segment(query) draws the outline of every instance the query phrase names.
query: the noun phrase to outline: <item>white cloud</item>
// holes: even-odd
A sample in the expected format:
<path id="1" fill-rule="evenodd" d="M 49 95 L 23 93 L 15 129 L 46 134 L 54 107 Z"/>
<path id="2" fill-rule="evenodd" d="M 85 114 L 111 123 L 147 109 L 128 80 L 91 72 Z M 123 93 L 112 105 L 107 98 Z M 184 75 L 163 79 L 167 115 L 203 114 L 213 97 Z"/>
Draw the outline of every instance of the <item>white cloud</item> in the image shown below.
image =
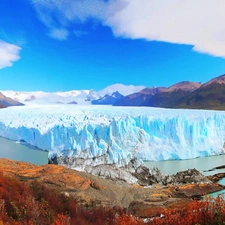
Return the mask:
<path id="1" fill-rule="evenodd" d="M 0 69 L 7 67 L 11 67 L 13 63 L 14 62 L 20 59 L 19 52 L 22 49 L 16 45 L 10 44 L 1 40 L 0 41 Z"/>
<path id="2" fill-rule="evenodd" d="M 86 22 L 90 18 L 97 19 L 101 21 L 104 19 L 107 12 L 108 3 L 101 0 L 63 0 L 65 1 L 57 0 L 32 0 L 32 2 L 40 20 L 48 27 L 50 31 L 49 34 L 54 38 L 61 40 L 67 39 L 68 35 L 67 30 L 67 26 L 71 23 L 82 23 Z"/>
<path id="3" fill-rule="evenodd" d="M 53 38 L 60 40 L 66 40 L 69 34 L 69 32 L 65 29 L 52 29 L 49 34 L 49 36 L 51 36 Z"/>
<path id="4" fill-rule="evenodd" d="M 225 1 L 223 0 L 154 0 L 129 0 L 129 5 L 116 13 L 114 16 L 110 17 L 106 20 L 106 24 L 112 28 L 115 35 L 134 39 L 141 38 L 151 41 L 152 40 L 163 41 L 173 43 L 193 45 L 195 51 L 202 52 L 217 56 L 225 57 Z"/>
<path id="5" fill-rule="evenodd" d="M 111 27 L 115 35 L 126 38 L 152 40 L 168 42 L 172 43 L 193 45 L 193 50 L 210 54 L 216 56 L 225 57 L 225 0 L 134 0 L 67 0 L 32 0 L 42 22 L 51 29 L 62 28 L 66 29 L 69 23 L 84 23 L 90 18 L 94 18 L 106 26 Z"/>

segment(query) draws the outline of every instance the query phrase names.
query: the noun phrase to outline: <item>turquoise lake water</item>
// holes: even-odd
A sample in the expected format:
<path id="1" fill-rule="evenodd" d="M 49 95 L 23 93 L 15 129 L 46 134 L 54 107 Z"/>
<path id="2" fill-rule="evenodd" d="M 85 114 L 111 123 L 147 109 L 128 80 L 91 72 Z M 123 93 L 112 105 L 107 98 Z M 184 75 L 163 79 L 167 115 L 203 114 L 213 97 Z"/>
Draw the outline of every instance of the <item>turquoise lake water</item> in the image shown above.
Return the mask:
<path id="1" fill-rule="evenodd" d="M 224 172 L 225 174 L 225 169 L 216 170 L 207 172 L 203 171 L 209 170 L 217 166 L 225 165 L 225 155 L 220 155 L 218 156 L 214 156 L 185 160 L 157 161 L 159 162 L 144 162 L 148 168 L 158 167 L 163 173 L 168 174 L 174 174 L 180 171 L 195 168 L 201 172 L 205 175 L 212 175 L 217 173 Z M 38 165 L 43 165 L 48 163 L 48 152 L 39 149 L 29 145 L 22 143 L 17 142 L 0 137 L 0 158 L 7 158 L 12 160 L 23 161 L 31 163 Z M 225 190 L 221 191 L 213 194 L 214 197 L 219 194 L 222 194 L 225 198 Z M 220 181 L 221 184 L 225 185 L 225 178 Z"/>
<path id="2" fill-rule="evenodd" d="M 168 174 L 174 174 L 180 171 L 182 171 L 195 168 L 203 174 L 207 176 L 208 175 L 212 175 L 217 173 L 224 172 L 225 174 L 225 169 L 223 169 L 211 171 L 204 172 L 204 171 L 209 170 L 213 168 L 218 166 L 225 165 L 225 155 L 219 155 L 215 156 L 212 156 L 200 158 L 191 159 L 187 160 L 175 160 L 151 162 L 145 162 L 145 165 L 149 168 L 158 167 L 163 173 Z"/>
<path id="3" fill-rule="evenodd" d="M 32 146 L 28 145 L 24 143 L 21 143 L 10 140 L 0 137 L 0 158 L 7 158 L 13 160 L 28 162 L 38 165 L 43 165 L 48 163 L 48 152 L 41 150 Z"/>

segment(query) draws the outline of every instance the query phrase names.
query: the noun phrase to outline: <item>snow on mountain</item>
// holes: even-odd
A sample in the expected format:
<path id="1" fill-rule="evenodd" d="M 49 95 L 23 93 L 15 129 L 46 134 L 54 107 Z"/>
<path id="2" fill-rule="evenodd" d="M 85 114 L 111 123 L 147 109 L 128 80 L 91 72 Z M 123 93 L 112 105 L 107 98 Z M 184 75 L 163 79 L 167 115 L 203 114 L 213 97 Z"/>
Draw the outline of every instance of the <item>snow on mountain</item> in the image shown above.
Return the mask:
<path id="1" fill-rule="evenodd" d="M 44 106 L 28 106 L 7 108 L 0 110 L 0 135 L 7 138 L 18 141 L 22 140 L 41 149 L 49 151 L 49 158 L 57 157 L 57 159 L 73 168 L 80 168 L 80 165 L 93 165 L 115 163 L 120 166 L 124 165 L 131 159 L 135 157 L 145 160 L 158 160 L 187 159 L 211 155 L 215 155 L 224 153 L 225 132 L 225 112 L 221 111 L 193 110 L 180 110 L 144 107 L 143 108 L 127 107 L 97 106 L 61 105 L 48 105 Z"/>
<path id="2" fill-rule="evenodd" d="M 125 96 L 121 95 L 117 90 L 115 93 L 114 91 L 111 95 L 107 94 L 104 96 L 96 100 L 93 100 L 91 103 L 94 105 L 113 105 L 115 102 L 124 97 Z"/>
<path id="3" fill-rule="evenodd" d="M 0 108 L 3 108 L 11 106 L 22 106 L 23 104 L 17 101 L 15 101 L 12 99 L 4 95 L 0 92 Z"/>
<path id="4" fill-rule="evenodd" d="M 98 98 L 99 96 L 95 91 L 91 90 L 71 90 L 73 91 L 61 92 L 45 92 L 41 91 L 31 92 L 24 92 L 6 91 L 2 91 L 3 94 L 13 99 L 21 102 L 27 105 L 36 104 L 67 104 L 72 102 L 76 102 L 78 104 L 91 104 L 91 100 Z"/>
<path id="5" fill-rule="evenodd" d="M 124 96 L 137 92 L 138 92 L 144 89 L 146 87 L 142 86 L 127 85 L 119 84 L 120 83 L 109 86 L 98 92 L 100 96 L 110 95 L 115 92 L 117 91 Z"/>
<path id="6" fill-rule="evenodd" d="M 123 95 L 125 95 L 133 93 L 143 89 L 145 87 L 143 86 L 134 86 L 132 85 L 128 86 L 120 84 L 116 84 L 114 85 L 108 86 L 108 87 L 98 92 L 97 92 L 93 90 L 74 90 L 63 92 L 45 92 L 41 91 L 29 92 L 4 91 L 1 91 L 4 95 L 11 98 L 16 101 L 22 102 L 26 105 L 30 105 L 39 104 L 39 105 L 46 104 L 68 104 L 72 102 L 76 102 L 78 104 L 84 105 L 91 104 L 91 101 L 100 99 L 106 95 L 108 95 L 108 97 L 112 96 L 113 98 L 113 93 L 118 92 Z"/>

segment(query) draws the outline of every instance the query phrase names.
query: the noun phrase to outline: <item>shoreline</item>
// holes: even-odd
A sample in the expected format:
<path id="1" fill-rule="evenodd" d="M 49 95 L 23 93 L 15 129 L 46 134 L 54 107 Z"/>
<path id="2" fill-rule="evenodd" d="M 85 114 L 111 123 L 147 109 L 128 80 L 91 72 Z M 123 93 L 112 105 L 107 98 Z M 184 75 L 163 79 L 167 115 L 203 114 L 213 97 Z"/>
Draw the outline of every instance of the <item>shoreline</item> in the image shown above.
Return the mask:
<path id="1" fill-rule="evenodd" d="M 4 159 L 0 159 L 0 171 L 2 171 L 5 176 L 12 176 L 21 181 L 28 183 L 34 181 L 40 182 L 44 185 L 50 188 L 56 189 L 60 192 L 75 198 L 79 200 L 80 204 L 85 204 L 90 207 L 101 206 L 119 206 L 126 209 L 129 212 L 136 216 L 143 217 L 157 216 L 165 209 L 169 209 L 173 207 L 177 208 L 178 210 L 188 206 L 188 205 L 193 199 L 197 199 L 202 195 L 225 189 L 225 186 L 216 183 L 182 184 L 178 185 L 168 184 L 167 186 L 159 184 L 153 184 L 150 188 L 146 188 L 137 184 L 130 184 L 122 180 L 110 179 L 105 179 L 86 173 L 77 171 L 61 166 L 48 164 L 39 166 L 28 163 L 20 162 Z"/>

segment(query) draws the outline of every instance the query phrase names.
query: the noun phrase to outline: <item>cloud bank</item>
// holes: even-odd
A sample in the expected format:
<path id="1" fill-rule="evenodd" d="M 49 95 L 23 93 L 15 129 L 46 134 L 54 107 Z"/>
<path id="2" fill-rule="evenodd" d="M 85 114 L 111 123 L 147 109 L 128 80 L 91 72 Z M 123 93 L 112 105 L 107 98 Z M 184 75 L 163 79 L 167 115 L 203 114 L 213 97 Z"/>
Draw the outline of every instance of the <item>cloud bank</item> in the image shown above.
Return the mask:
<path id="1" fill-rule="evenodd" d="M 200 52 L 209 54 L 214 56 L 225 57 L 225 0 L 146 0 L 67 0 L 63 1 L 59 0 L 32 0 L 34 6 L 38 14 L 40 19 L 50 30 L 59 29 L 68 30 L 68 24 L 84 23 L 91 18 L 97 20 L 103 25 L 111 28 L 115 36 L 133 39 L 144 39 L 148 41 L 160 41 L 172 43 L 192 45 L 194 50 Z M 64 39 L 69 35 L 67 34 Z"/>
<path id="2" fill-rule="evenodd" d="M 0 41 L 0 69 L 2 69 L 6 67 L 11 67 L 13 63 L 14 62 L 20 59 L 19 53 L 21 49 L 21 48 L 15 45 L 11 44 L 8 43 L 1 40 Z"/>

